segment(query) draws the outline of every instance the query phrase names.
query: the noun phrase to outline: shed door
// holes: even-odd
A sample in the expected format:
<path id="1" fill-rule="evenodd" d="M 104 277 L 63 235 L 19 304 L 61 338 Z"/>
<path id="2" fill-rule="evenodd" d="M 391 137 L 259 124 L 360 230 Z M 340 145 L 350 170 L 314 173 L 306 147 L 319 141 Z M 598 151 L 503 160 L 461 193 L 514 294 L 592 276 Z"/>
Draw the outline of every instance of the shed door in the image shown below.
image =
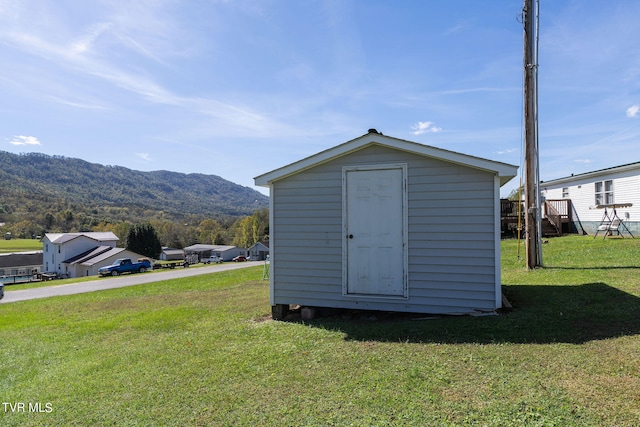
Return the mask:
<path id="1" fill-rule="evenodd" d="M 346 295 L 361 295 L 407 297 L 406 268 L 406 225 L 405 164 L 385 167 L 364 167 L 345 168 L 344 173 L 345 184 L 344 205 L 345 252 L 344 256 L 345 282 L 343 290 Z"/>

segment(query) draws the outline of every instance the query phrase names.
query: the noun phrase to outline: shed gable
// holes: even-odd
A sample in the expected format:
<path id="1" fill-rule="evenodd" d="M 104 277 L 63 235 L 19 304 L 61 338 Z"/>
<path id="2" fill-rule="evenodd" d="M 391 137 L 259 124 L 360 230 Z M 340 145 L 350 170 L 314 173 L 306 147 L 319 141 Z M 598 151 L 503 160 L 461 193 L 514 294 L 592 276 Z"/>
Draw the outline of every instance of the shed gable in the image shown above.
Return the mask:
<path id="1" fill-rule="evenodd" d="M 500 178 L 500 185 L 504 185 L 517 174 L 517 166 L 506 164 L 433 147 L 383 135 L 374 129 L 370 129 L 369 133 L 357 138 L 291 164 L 259 176 L 255 178 L 256 185 L 266 186 L 276 181 L 341 157 L 370 146 L 381 146 L 424 157 L 442 160 L 448 163 L 461 165 L 472 168 L 493 173 Z"/>

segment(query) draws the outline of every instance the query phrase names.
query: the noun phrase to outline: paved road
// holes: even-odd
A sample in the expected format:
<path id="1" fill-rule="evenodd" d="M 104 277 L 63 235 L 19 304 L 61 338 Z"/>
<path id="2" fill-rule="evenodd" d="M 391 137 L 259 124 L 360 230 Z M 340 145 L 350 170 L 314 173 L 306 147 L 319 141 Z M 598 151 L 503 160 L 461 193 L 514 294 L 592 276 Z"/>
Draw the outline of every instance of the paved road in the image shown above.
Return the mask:
<path id="1" fill-rule="evenodd" d="M 116 288 L 193 276 L 243 268 L 265 264 L 261 261 L 248 261 L 250 262 L 214 264 L 214 265 L 195 268 L 183 268 L 153 273 L 133 274 L 129 274 L 111 278 L 68 284 L 47 286 L 38 288 L 11 291 L 11 286 L 5 286 L 5 295 L 0 304 L 4 304 L 19 301 L 65 295 L 69 295 Z"/>

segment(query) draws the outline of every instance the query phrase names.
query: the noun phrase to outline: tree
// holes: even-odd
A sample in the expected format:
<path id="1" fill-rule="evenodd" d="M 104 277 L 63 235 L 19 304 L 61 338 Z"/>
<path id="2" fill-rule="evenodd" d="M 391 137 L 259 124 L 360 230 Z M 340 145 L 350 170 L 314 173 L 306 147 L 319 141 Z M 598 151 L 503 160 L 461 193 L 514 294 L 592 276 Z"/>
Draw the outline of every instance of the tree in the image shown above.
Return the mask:
<path id="1" fill-rule="evenodd" d="M 212 244 L 215 245 L 225 245 L 226 243 L 226 241 L 224 237 L 221 232 L 217 232 L 213 238 Z"/>
<path id="2" fill-rule="evenodd" d="M 252 217 L 247 216 L 240 219 L 235 222 L 233 226 L 231 231 L 235 232 L 234 233 L 234 237 L 232 243 L 235 246 L 242 248 L 247 248 L 251 246 L 254 242 L 252 242 L 251 233 Z"/>
<path id="3" fill-rule="evenodd" d="M 269 211 L 266 209 L 260 209 L 255 211 L 252 216 L 239 219 L 234 223 L 230 230 L 233 236 L 233 245 L 240 247 L 247 248 L 266 237 L 268 233 L 269 216 Z"/>
<path id="4" fill-rule="evenodd" d="M 151 258 L 158 258 L 162 250 L 162 246 L 155 230 L 151 224 L 147 223 L 136 224 L 131 227 L 127 238 L 127 244 L 126 248 L 129 250 Z"/>
<path id="5" fill-rule="evenodd" d="M 522 200 L 523 187 L 522 185 L 512 190 L 507 197 L 507 199 L 513 201 L 517 201 Z"/>
<path id="6" fill-rule="evenodd" d="M 28 220 L 23 220 L 13 224 L 8 231 L 11 231 L 14 238 L 22 238 L 24 239 L 31 238 L 41 232 L 40 228 L 37 224 L 32 221 Z"/>
<path id="7" fill-rule="evenodd" d="M 216 220 L 211 218 L 208 218 L 201 221 L 197 227 L 198 235 L 198 239 L 200 243 L 207 244 L 218 244 L 213 242 L 220 233 L 222 229 L 221 225 Z"/>
<path id="8" fill-rule="evenodd" d="M 54 225 L 56 221 L 54 214 L 50 212 L 46 212 L 44 216 L 44 228 L 47 230 L 51 230 Z"/>
<path id="9" fill-rule="evenodd" d="M 176 228 L 176 224 L 174 222 L 163 220 L 165 221 L 155 221 L 157 232 L 160 240 L 163 245 L 173 248 L 182 248 L 180 241 L 179 233 Z"/>

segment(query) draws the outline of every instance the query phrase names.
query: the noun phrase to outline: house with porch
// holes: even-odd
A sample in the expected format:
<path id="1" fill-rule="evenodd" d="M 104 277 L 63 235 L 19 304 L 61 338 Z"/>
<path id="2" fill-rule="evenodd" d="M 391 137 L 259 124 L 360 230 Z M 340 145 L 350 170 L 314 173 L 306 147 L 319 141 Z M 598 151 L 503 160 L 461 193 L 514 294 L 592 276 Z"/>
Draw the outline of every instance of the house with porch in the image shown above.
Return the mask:
<path id="1" fill-rule="evenodd" d="M 545 217 L 559 216 L 566 218 L 565 223 L 570 227 L 578 231 L 593 235 L 597 233 L 599 226 L 614 215 L 619 218 L 632 235 L 640 235 L 640 162 L 636 162 L 613 167 L 569 176 L 547 181 L 541 181 L 540 186 L 545 208 Z"/>

